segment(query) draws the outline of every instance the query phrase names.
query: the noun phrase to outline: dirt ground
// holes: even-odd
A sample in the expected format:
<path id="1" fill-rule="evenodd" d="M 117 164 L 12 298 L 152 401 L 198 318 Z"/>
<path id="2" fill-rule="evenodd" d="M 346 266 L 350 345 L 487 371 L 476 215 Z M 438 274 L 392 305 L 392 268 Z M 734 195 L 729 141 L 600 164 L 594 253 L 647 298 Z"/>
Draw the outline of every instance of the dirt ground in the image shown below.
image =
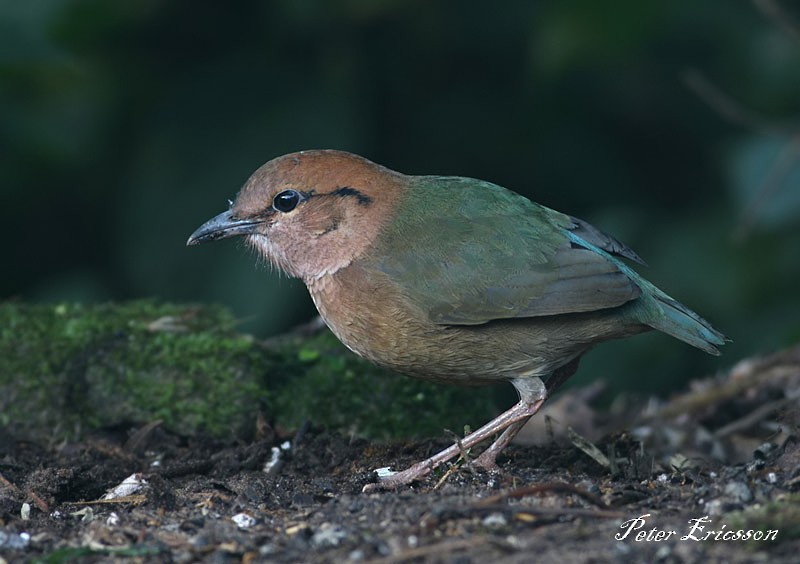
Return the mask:
<path id="1" fill-rule="evenodd" d="M 430 441 L 379 443 L 342 436 L 308 424 L 294 432 L 281 432 L 259 420 L 257 438 L 245 443 L 224 443 L 199 436 L 181 437 L 166 433 L 158 423 L 106 430 L 79 443 L 44 445 L 0 433 L 0 562 L 461 562 L 796 562 L 800 544 L 800 453 L 796 393 L 800 383 L 800 348 L 738 366 L 729 374 L 696 384 L 691 390 L 667 403 L 634 407 L 613 416 L 598 414 L 595 437 L 546 438 L 541 445 L 511 445 L 501 460 L 502 474 L 477 473 L 464 463 L 444 470 L 409 488 L 363 495 L 362 486 L 376 480 L 373 470 L 390 464 L 397 470 L 449 444 L 446 436 Z M 564 392 L 562 405 L 581 400 L 580 391 Z M 132 487 L 114 491 L 127 477 Z"/>

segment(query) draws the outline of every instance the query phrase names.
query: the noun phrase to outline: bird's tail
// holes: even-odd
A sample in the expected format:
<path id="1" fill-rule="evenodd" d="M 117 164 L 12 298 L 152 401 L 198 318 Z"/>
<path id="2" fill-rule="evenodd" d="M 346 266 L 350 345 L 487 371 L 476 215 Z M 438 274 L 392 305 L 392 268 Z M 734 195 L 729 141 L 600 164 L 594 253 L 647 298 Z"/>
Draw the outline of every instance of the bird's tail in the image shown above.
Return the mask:
<path id="1" fill-rule="evenodd" d="M 652 290 L 651 296 L 656 305 L 655 312 L 651 310 L 645 321 L 648 325 L 713 355 L 719 355 L 720 351 L 717 347 L 725 344 L 728 339 L 708 322 L 686 306 L 675 300 L 654 286 L 650 285 Z"/>

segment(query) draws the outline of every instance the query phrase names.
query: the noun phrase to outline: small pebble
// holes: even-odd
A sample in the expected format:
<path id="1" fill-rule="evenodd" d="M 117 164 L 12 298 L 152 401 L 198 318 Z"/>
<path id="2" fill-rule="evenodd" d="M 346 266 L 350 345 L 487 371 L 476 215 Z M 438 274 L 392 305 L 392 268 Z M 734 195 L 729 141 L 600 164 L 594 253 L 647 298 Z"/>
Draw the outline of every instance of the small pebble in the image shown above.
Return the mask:
<path id="1" fill-rule="evenodd" d="M 248 529 L 256 524 L 256 519 L 250 515 L 246 513 L 242 512 L 235 515 L 231 517 L 232 521 L 241 529 Z"/>
<path id="2" fill-rule="evenodd" d="M 103 495 L 101 499 L 108 500 L 129 496 L 134 494 L 140 490 L 148 483 L 142 476 L 140 473 L 134 473 L 127 477 L 118 485 Z"/>
<path id="3" fill-rule="evenodd" d="M 263 472 L 267 473 L 271 473 L 281 460 L 281 450 L 277 447 L 272 447 L 270 459 L 264 464 Z"/>
<path id="4" fill-rule="evenodd" d="M 381 480 L 382 479 L 383 479 L 391 476 L 397 472 L 391 470 L 391 467 L 383 467 L 375 470 L 375 472 Z"/>
<path id="5" fill-rule="evenodd" d="M 501 513 L 492 513 L 487 516 L 482 520 L 482 524 L 487 527 L 492 528 L 498 528 L 503 527 L 507 525 L 507 520 L 505 516 Z"/>
<path id="6" fill-rule="evenodd" d="M 730 496 L 736 501 L 742 503 L 747 503 L 751 501 L 753 497 L 752 493 L 748 486 L 744 482 L 738 481 L 734 481 L 727 483 L 724 490 L 726 494 Z"/>
<path id="7" fill-rule="evenodd" d="M 119 515 L 115 512 L 111 512 L 106 519 L 106 525 L 110 527 L 114 527 L 119 525 L 121 520 L 120 519 Z"/>
<path id="8" fill-rule="evenodd" d="M 758 446 L 754 451 L 754 458 L 764 460 L 769 454 L 771 452 L 775 449 L 775 445 L 769 442 L 765 442 Z"/>
<path id="9" fill-rule="evenodd" d="M 26 548 L 30 541 L 30 537 L 29 533 L 13 533 L 0 530 L 0 549 L 7 550 L 18 550 Z"/>
<path id="10" fill-rule="evenodd" d="M 314 546 L 321 547 L 329 546 L 330 547 L 338 546 L 348 535 L 340 526 L 329 523 L 323 523 L 317 531 L 313 535 L 311 541 Z"/>

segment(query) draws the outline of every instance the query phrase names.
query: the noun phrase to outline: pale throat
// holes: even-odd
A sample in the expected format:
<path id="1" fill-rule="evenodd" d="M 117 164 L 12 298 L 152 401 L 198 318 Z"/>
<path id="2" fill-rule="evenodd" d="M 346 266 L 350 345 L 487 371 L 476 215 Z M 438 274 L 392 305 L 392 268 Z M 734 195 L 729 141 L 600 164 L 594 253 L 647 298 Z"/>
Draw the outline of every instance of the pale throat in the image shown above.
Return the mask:
<path id="1" fill-rule="evenodd" d="M 287 254 L 282 245 L 277 244 L 267 236 L 260 234 L 252 234 L 247 237 L 247 242 L 264 258 L 270 263 L 283 271 L 289 276 L 302 279 L 307 285 L 311 285 L 317 280 L 325 276 L 334 274 L 341 269 L 349 265 L 354 259 L 353 253 L 331 253 L 319 248 L 291 249 Z"/>

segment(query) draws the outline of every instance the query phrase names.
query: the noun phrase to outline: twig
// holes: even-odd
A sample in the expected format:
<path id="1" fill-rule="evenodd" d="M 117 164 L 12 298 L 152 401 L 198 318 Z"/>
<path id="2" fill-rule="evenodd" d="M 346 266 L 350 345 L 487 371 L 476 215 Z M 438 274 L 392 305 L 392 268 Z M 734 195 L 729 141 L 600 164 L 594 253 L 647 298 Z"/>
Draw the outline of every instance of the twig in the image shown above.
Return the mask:
<path id="1" fill-rule="evenodd" d="M 46 514 L 50 513 L 50 508 L 49 504 L 45 501 L 37 494 L 33 490 L 28 490 L 26 493 L 34 503 L 40 511 Z"/>
<path id="2" fill-rule="evenodd" d="M 796 346 L 790 349 L 759 359 L 750 359 L 740 362 L 731 370 L 728 378 L 720 382 L 715 382 L 714 386 L 704 391 L 687 393 L 674 399 L 659 409 L 640 417 L 639 423 L 668 419 L 684 413 L 695 413 L 708 407 L 743 394 L 746 390 L 769 381 L 779 383 L 797 375 L 800 370 L 800 346 Z"/>
<path id="3" fill-rule="evenodd" d="M 3 486 L 10 490 L 14 493 L 16 494 L 20 494 L 20 490 L 0 473 L 0 486 Z"/>
<path id="4" fill-rule="evenodd" d="M 65 502 L 66 505 L 88 506 L 98 504 L 112 504 L 123 503 L 121 504 L 129 503 L 138 505 L 146 501 L 146 496 L 137 494 L 135 495 L 124 496 L 111 499 L 102 499 L 87 501 L 75 501 Z"/>
<path id="5" fill-rule="evenodd" d="M 714 432 L 714 436 L 718 438 L 723 438 L 734 433 L 751 427 L 755 424 L 786 405 L 793 403 L 797 401 L 797 395 L 787 397 L 773 401 L 763 405 L 741 418 L 730 423 L 718 429 Z"/>
<path id="6" fill-rule="evenodd" d="M 123 450 L 130 453 L 137 453 L 144 449 L 145 444 L 155 430 L 157 428 L 164 422 L 159 419 L 146 424 L 131 435 L 123 447 Z"/>
<path id="7" fill-rule="evenodd" d="M 570 427 L 568 425 L 567 430 L 569 438 L 573 445 L 590 457 L 603 467 L 609 469 L 613 468 L 611 462 L 607 456 L 588 440 L 577 433 Z"/>
<path id="8" fill-rule="evenodd" d="M 438 481 L 433 488 L 433 492 L 434 491 L 438 490 L 447 480 L 450 476 L 458 471 L 460 467 L 458 464 L 450 464 L 447 470 Z"/>

